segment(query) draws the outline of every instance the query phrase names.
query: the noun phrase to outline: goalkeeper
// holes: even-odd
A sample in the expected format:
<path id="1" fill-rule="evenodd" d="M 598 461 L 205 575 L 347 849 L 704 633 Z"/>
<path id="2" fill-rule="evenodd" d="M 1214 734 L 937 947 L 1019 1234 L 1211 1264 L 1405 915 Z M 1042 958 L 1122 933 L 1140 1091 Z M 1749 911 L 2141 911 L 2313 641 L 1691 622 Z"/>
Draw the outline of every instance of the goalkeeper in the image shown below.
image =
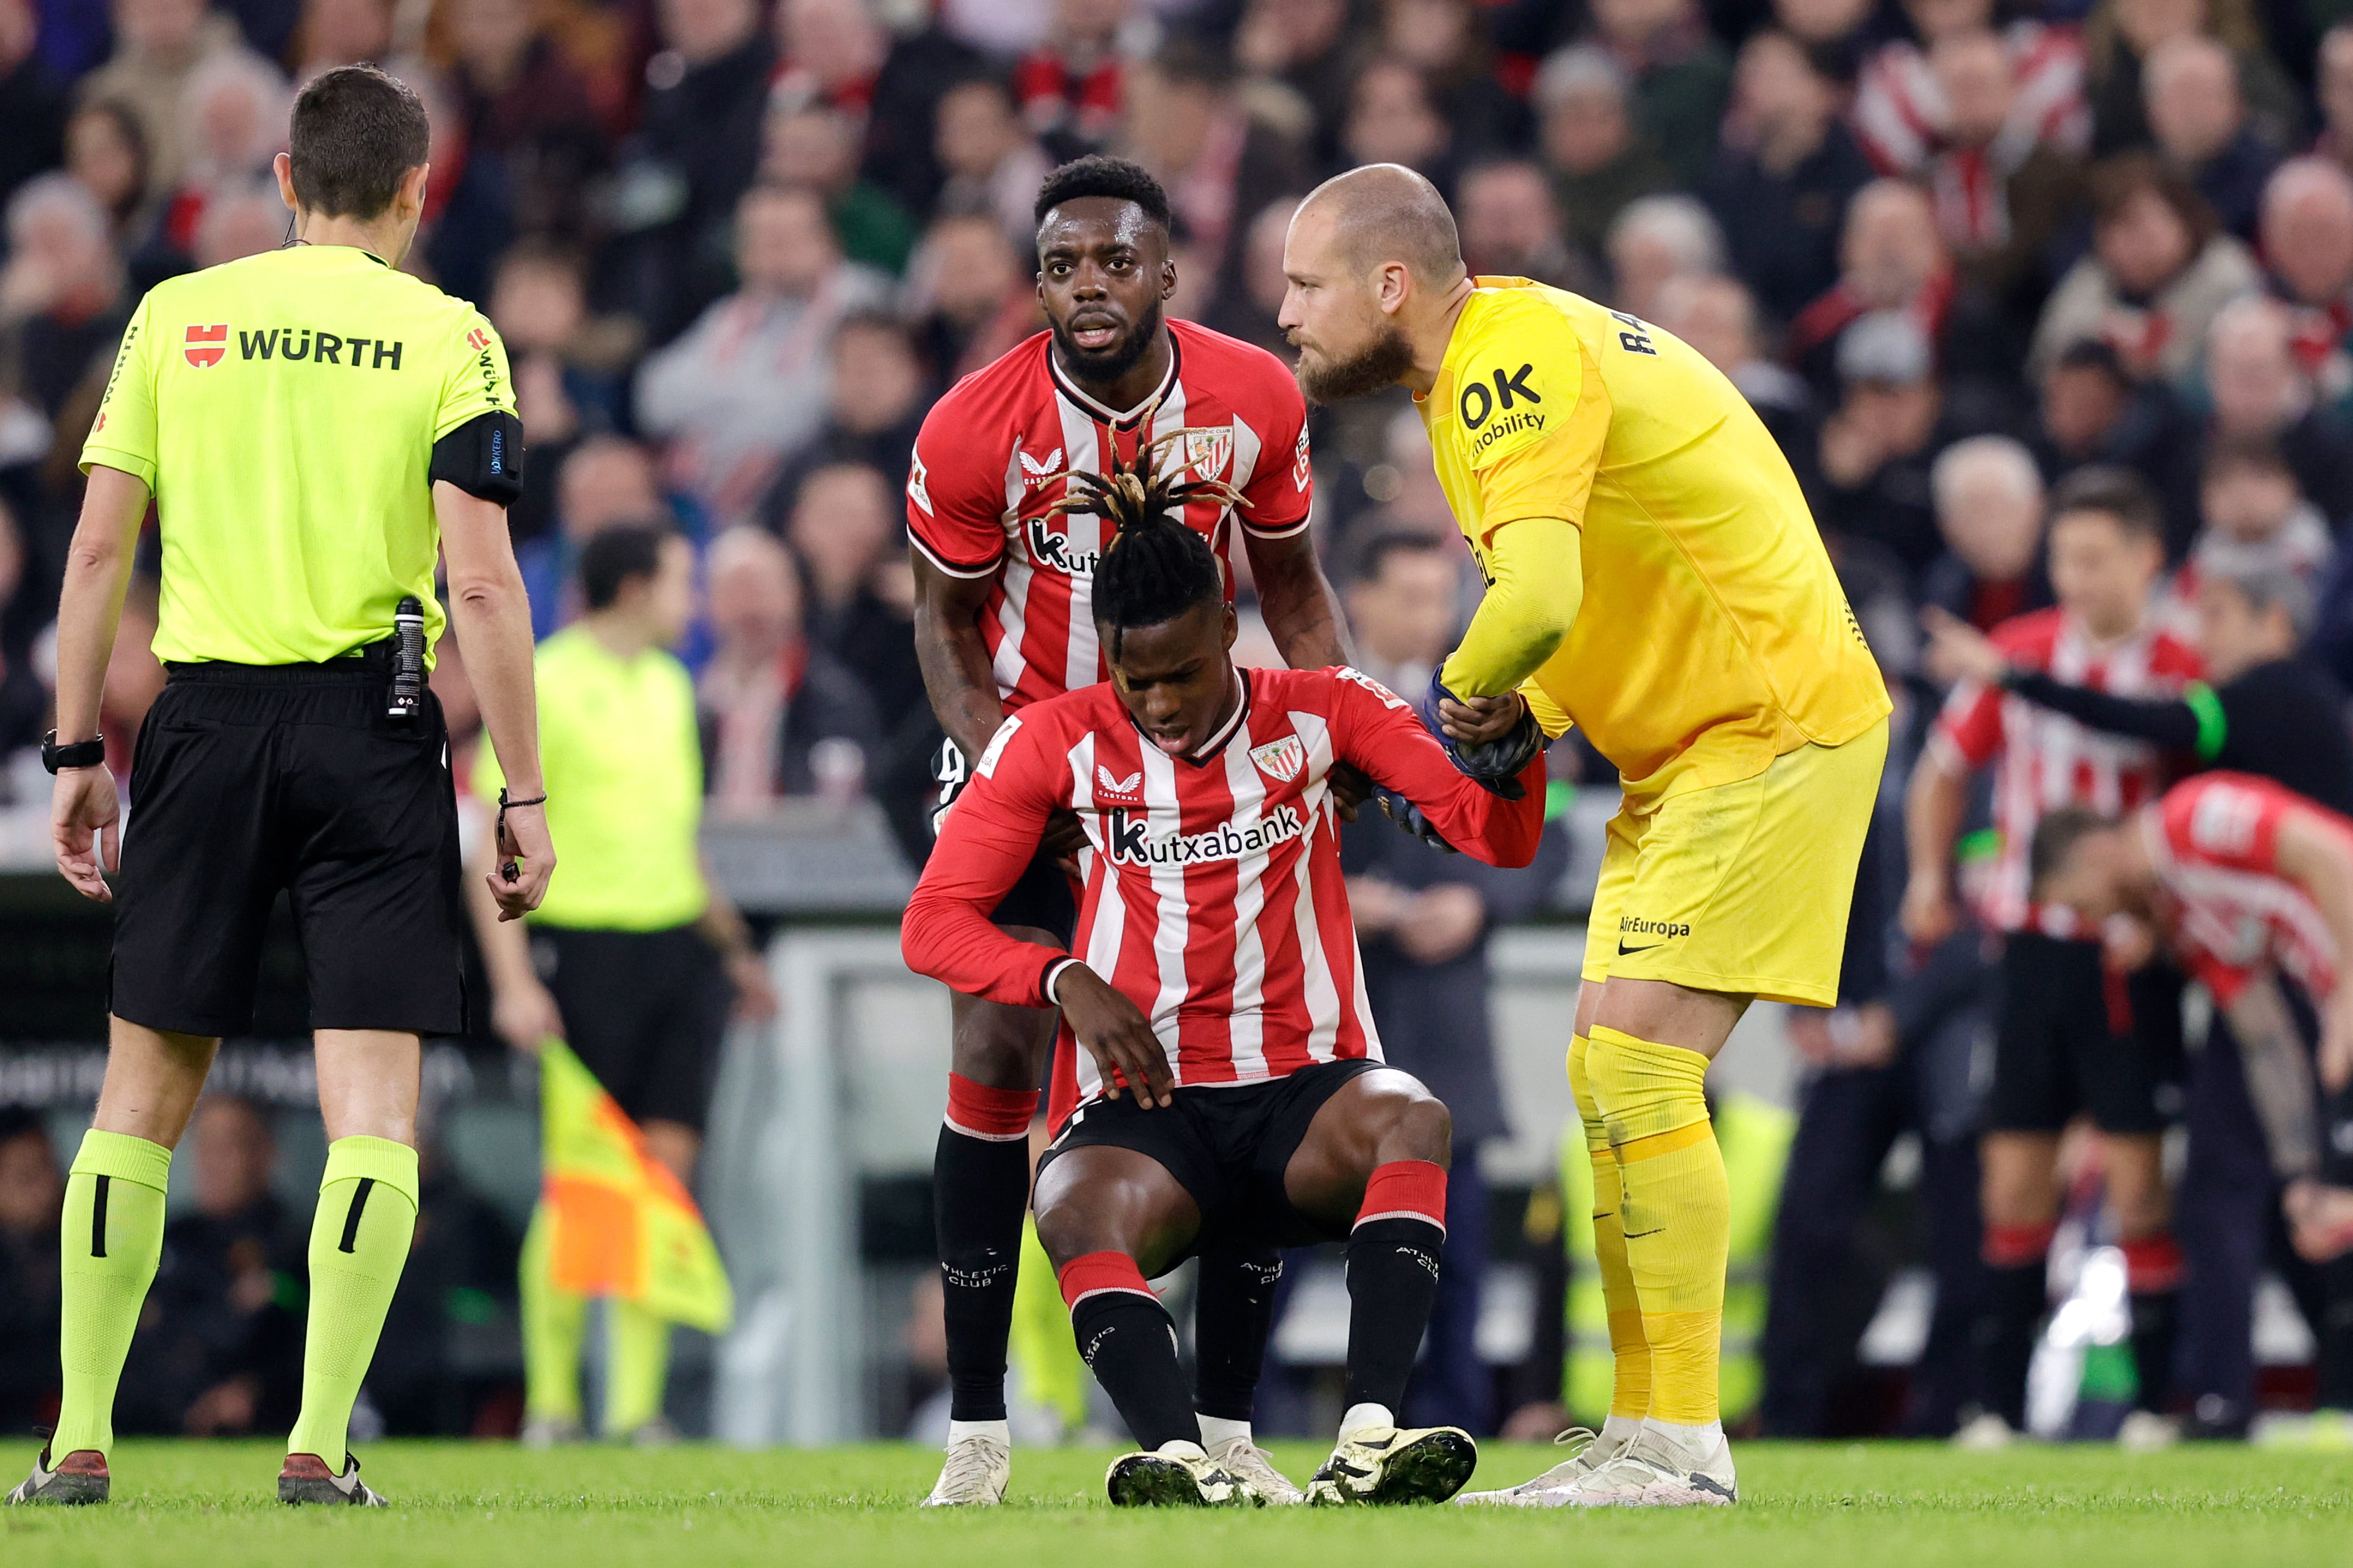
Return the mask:
<path id="1" fill-rule="evenodd" d="M 1459 1500 L 1529 1506 L 1727 1504 L 1737 1493 L 1718 1415 L 1717 1369 L 1729 1218 L 1727 1184 L 1703 1094 L 1704 1071 L 1751 999 L 1833 1005 L 1852 889 L 1886 751 L 1889 700 L 1787 462 L 1740 393 L 1694 350 L 1640 320 L 1523 279 L 1468 277 L 1451 214 L 1426 179 L 1394 164 L 1340 174 L 1313 193 L 1293 219 L 1283 258 L 1289 287 L 1282 313 L 1308 395 L 1324 403 L 1407 384 L 1429 429 L 1439 479 L 1489 587 L 1465 637 L 1434 679 L 1430 715 L 1463 771 L 1496 779 L 1574 721 L 1621 773 L 1625 803 L 1611 822 L 1591 917 L 1568 1067 L 1595 1174 L 1595 1240 L 1616 1364 L 1611 1413 L 1596 1442 L 1524 1487 Z"/>

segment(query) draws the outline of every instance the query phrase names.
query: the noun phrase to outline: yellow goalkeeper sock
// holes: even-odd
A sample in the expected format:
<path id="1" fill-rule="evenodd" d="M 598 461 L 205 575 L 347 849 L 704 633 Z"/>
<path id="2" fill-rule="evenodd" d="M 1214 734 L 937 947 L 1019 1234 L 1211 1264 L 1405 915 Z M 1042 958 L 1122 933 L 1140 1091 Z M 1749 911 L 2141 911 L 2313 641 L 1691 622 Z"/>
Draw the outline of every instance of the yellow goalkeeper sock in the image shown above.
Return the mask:
<path id="1" fill-rule="evenodd" d="M 1651 1361 L 1621 1223 L 1620 1171 L 1592 1090 L 1588 1071 L 1588 1039 L 1584 1035 L 1573 1037 L 1568 1058 L 1568 1078 L 1583 1127 L 1593 1181 L 1592 1228 L 1597 1268 L 1602 1289 L 1614 1366 L 1610 1415 L 1639 1422 L 1647 1415 L 1651 1399 Z"/>
<path id="2" fill-rule="evenodd" d="M 1697 1052 L 1635 1038 L 1615 1029 L 1595 1027 L 1588 1050 L 1588 1075 L 1619 1164 L 1622 1192 L 1620 1216 L 1651 1363 L 1650 1421 L 1704 1428 L 1718 1420 L 1721 1326 L 1730 1225 L 1728 1184 L 1703 1094 L 1707 1058 Z"/>

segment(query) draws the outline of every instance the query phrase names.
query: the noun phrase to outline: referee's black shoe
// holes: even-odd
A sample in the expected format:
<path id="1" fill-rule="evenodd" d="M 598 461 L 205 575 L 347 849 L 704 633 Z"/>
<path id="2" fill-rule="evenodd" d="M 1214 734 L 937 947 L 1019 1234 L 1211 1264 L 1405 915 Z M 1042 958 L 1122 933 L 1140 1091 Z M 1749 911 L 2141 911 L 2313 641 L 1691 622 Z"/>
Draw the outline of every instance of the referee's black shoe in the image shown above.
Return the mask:
<path id="1" fill-rule="evenodd" d="M 48 1468 L 51 1456 L 46 1445 L 27 1479 L 5 1495 L 6 1505 L 31 1505 L 74 1506 L 108 1502 L 111 1490 L 111 1479 L 104 1456 L 93 1450 L 79 1450 L 66 1454 L 54 1471 Z"/>
<path id="2" fill-rule="evenodd" d="M 322 1504 L 380 1507 L 388 1506 L 386 1500 L 359 1479 L 359 1461 L 347 1453 L 345 1468 L 340 1476 L 330 1470 L 322 1458 L 309 1454 L 289 1454 L 278 1480 L 278 1492 L 280 1502 L 291 1505 Z"/>

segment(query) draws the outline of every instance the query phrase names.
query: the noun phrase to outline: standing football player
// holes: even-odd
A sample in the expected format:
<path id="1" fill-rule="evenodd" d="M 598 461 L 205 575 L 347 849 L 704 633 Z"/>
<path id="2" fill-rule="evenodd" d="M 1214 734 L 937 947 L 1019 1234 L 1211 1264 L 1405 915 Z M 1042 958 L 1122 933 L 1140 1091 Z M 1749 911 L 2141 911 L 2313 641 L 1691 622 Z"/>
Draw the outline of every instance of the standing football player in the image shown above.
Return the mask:
<path id="1" fill-rule="evenodd" d="M 1038 196 L 1039 294 L 1050 327 L 956 384 L 926 416 L 910 465 L 908 518 L 916 584 L 915 637 L 931 702 L 948 738 L 940 770 L 944 807 L 1004 720 L 1030 703 L 1108 679 L 1092 611 L 1093 574 L 1111 533 L 1098 515 L 1050 512 L 1074 473 L 1099 476 L 1163 434 L 1183 430 L 1158 461 L 1231 490 L 1238 501 L 1204 493 L 1181 507 L 1181 521 L 1210 542 L 1230 593 L 1232 538 L 1240 532 L 1268 628 L 1291 667 L 1314 669 L 1345 663 L 1339 610 L 1308 539 L 1311 480 L 1304 404 L 1288 368 L 1268 353 L 1163 313 L 1177 280 L 1169 254 L 1170 201 L 1155 178 L 1132 162 L 1091 155 L 1055 170 Z M 927 1505 L 996 1504 L 1010 1476 L 1005 1356 L 1030 1175 L 1027 1136 L 1056 1026 L 1054 1011 L 955 996 L 952 1070 L 934 1179 L 953 1403 L 947 1459 Z M 1278 1493 L 1287 1487 L 1251 1440 L 1249 1418 L 1281 1264 L 1270 1248 L 1203 1256 L 1198 1311 L 1198 1405 L 1219 1463 Z M 1068 947 L 1076 914 L 1070 873 L 1084 839 L 1074 814 L 1050 822 L 1035 862 L 993 912 L 997 924 L 1022 940 Z M 1343 804 L 1353 806 L 1356 780 L 1342 777 Z"/>
<path id="2" fill-rule="evenodd" d="M 1621 773 L 1624 805 L 1610 825 L 1592 911 L 1568 1068 L 1595 1173 L 1595 1239 L 1617 1369 L 1610 1415 L 1597 1440 L 1542 1478 L 1484 1500 L 1528 1506 L 1728 1505 L 1737 1489 L 1719 1417 L 1718 1369 L 1730 1214 L 1726 1176 L 1704 1095 L 1704 1072 L 1751 999 L 1833 1005 L 1852 890 L 1887 746 L 1889 699 L 1787 461 L 1739 391 L 1694 349 L 1636 318 L 1525 279 L 1468 276 L 1452 214 L 1426 178 L 1381 163 L 1341 174 L 1310 194 L 1289 229 L 1282 323 L 1301 353 L 1302 383 L 1321 402 L 1408 385 L 1430 433 L 1439 480 L 1489 586 L 1464 637 L 1432 682 L 1436 716 L 1460 767 L 1492 777 L 1517 770 L 1527 748 L 1574 721 Z"/>

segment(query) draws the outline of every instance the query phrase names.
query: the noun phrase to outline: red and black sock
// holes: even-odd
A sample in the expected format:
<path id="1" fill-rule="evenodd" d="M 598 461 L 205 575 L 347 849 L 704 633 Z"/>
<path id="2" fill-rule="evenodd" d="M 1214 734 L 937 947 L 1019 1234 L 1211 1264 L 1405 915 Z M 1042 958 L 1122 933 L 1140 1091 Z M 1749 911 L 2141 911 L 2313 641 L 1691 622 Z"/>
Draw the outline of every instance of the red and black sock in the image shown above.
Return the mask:
<path id="1" fill-rule="evenodd" d="M 1369 1403 L 1398 1411 L 1437 1297 L 1445 1232 L 1446 1170 L 1432 1162 L 1396 1160 L 1378 1166 L 1372 1174 L 1345 1251 L 1346 1279 L 1351 1300 L 1350 1331 L 1343 1402 L 1348 1407 Z"/>
<path id="2" fill-rule="evenodd" d="M 2047 1307 L 2047 1256 L 2056 1226 L 2048 1222 L 2028 1225 L 1989 1225 L 1985 1229 L 1982 1254 L 1986 1268 L 1984 1313 L 1974 1334 L 1978 1354 L 1978 1401 L 2017 1430 L 2024 1428 L 2027 1377 L 2040 1326 Z"/>
<path id="3" fill-rule="evenodd" d="M 1007 1419 L 1004 1386 L 1023 1225 L 1030 1178 L 1027 1133 L 1039 1099 L 1036 1091 L 989 1089 L 952 1072 L 947 1111 L 934 1158 L 934 1216 L 942 1274 L 952 1419 L 985 1422 Z"/>
<path id="4" fill-rule="evenodd" d="M 2137 1402 L 2140 1409 L 2164 1414 L 2172 1395 L 2183 1259 L 2179 1247 L 2171 1234 L 2163 1232 L 2122 1242 L 2126 1272 L 2133 1356 L 2139 1388 Z"/>
<path id="5" fill-rule="evenodd" d="M 1131 1257 L 1109 1251 L 1083 1255 L 1064 1265 L 1057 1276 L 1071 1315 L 1078 1349 L 1143 1448 L 1153 1451 L 1176 1438 L 1201 1445 L 1199 1424 L 1182 1373 L 1174 1325 Z"/>
<path id="6" fill-rule="evenodd" d="M 1236 1421 L 1250 1421 L 1283 1268 L 1280 1252 L 1268 1247 L 1251 1250 L 1207 1249 L 1200 1255 L 1196 1308 L 1196 1407 L 1201 1415 Z"/>

